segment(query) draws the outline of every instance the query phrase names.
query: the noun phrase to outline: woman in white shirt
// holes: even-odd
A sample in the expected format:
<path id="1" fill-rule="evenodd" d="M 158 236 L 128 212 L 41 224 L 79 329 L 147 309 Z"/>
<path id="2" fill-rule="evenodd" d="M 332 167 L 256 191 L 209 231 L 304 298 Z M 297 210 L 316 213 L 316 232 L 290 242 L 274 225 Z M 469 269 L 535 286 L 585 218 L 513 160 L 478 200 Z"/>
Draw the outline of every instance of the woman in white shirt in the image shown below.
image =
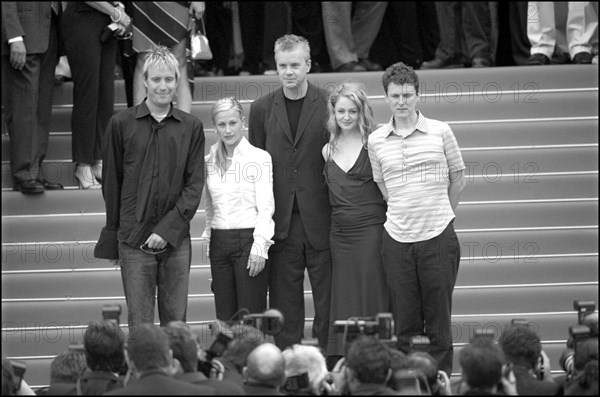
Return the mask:
<path id="1" fill-rule="evenodd" d="M 235 98 L 229 97 L 217 101 L 213 107 L 211 116 L 219 139 L 211 148 L 205 160 L 205 181 L 204 196 L 206 200 L 206 227 L 202 237 L 209 241 L 209 253 L 212 277 L 212 289 L 215 295 L 216 317 L 223 321 L 231 321 L 245 309 L 250 313 L 263 312 L 266 308 L 268 272 L 265 268 L 268 249 L 273 244 L 274 222 L 272 218 L 274 211 L 274 201 L 272 181 L 272 158 L 267 152 L 251 145 L 243 134 L 245 118 L 242 107 Z"/>

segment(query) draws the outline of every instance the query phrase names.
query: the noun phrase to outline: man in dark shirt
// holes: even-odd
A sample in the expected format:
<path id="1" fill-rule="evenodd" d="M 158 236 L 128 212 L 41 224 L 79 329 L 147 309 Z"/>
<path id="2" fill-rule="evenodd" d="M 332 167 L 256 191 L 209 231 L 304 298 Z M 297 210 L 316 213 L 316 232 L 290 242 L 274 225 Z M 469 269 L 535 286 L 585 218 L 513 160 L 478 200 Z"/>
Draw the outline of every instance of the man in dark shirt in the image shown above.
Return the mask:
<path id="1" fill-rule="evenodd" d="M 107 222 L 101 234 L 94 253 L 96 257 L 119 261 L 128 309 L 129 328 L 154 320 L 154 301 L 157 287 L 160 322 L 162 326 L 171 321 L 185 321 L 191 258 L 190 223 L 199 205 L 204 182 L 204 152 L 205 140 L 203 126 L 199 119 L 173 107 L 171 102 L 177 86 L 179 71 L 177 60 L 168 48 L 160 47 L 150 53 L 144 65 L 144 83 L 149 94 L 143 103 L 118 113 L 109 120 L 103 143 L 103 194 L 106 205 Z"/>

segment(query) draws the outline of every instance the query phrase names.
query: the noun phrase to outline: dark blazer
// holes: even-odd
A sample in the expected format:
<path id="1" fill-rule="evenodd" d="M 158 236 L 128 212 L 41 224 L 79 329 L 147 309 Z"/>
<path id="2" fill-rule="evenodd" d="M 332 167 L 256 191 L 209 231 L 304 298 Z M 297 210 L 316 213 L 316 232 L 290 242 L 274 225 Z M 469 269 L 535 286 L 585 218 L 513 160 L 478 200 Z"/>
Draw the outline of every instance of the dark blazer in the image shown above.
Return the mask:
<path id="1" fill-rule="evenodd" d="M 2 36 L 2 55 L 10 55 L 10 48 L 6 40 L 23 35 L 24 44 L 26 48 L 27 54 L 39 54 L 47 51 L 49 42 L 52 12 L 51 2 L 7 2 L 1 1 L 1 8 Z"/>
<path id="2" fill-rule="evenodd" d="M 152 370 L 147 372 L 139 379 L 132 381 L 128 386 L 103 394 L 106 395 L 214 395 L 215 391 L 212 387 L 202 386 L 192 384 L 175 379 L 160 370 Z"/>
<path id="3" fill-rule="evenodd" d="M 252 145 L 265 150 L 271 155 L 273 163 L 273 184 L 275 203 L 275 212 L 273 217 L 275 224 L 275 232 L 274 239 L 284 239 L 288 235 L 294 199 L 296 194 L 301 217 L 310 242 L 316 250 L 329 249 L 330 209 L 327 186 L 323 175 L 324 161 L 321 152 L 322 147 L 328 142 L 328 133 L 326 127 L 328 112 L 327 104 L 328 92 L 308 82 L 308 88 L 304 101 L 295 139 L 293 139 L 288 119 L 283 88 L 278 89 L 254 101 L 251 106 L 249 117 L 249 140 Z"/>

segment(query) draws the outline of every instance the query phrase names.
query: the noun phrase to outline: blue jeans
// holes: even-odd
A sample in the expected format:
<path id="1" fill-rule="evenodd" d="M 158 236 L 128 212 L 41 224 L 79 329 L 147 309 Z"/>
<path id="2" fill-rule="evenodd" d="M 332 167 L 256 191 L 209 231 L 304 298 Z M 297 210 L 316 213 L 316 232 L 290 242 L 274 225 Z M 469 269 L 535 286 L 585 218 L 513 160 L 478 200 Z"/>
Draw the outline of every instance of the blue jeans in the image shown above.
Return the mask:
<path id="1" fill-rule="evenodd" d="M 164 253 L 154 255 L 143 252 L 139 247 L 133 247 L 126 243 L 119 241 L 119 252 L 121 272 L 126 301 L 128 308 L 128 322 L 130 329 L 143 323 L 154 322 L 154 315 L 157 287 L 158 289 L 158 309 L 161 327 L 172 321 L 186 321 L 186 316 L 191 258 L 191 249 L 190 238 L 186 237 L 178 248 L 169 247 Z"/>
<path id="2" fill-rule="evenodd" d="M 430 340 L 430 347 L 428 351 L 438 362 L 440 370 L 444 370 L 450 376 L 452 368 L 453 352 L 451 325 L 452 295 L 456 280 L 460 259 L 460 245 L 451 221 L 441 234 L 431 239 L 412 243 L 402 243 L 395 240 L 384 230 L 382 240 L 382 255 L 385 275 L 391 295 L 395 329 L 398 339 L 398 349 L 409 353 L 411 336 L 426 335 Z"/>

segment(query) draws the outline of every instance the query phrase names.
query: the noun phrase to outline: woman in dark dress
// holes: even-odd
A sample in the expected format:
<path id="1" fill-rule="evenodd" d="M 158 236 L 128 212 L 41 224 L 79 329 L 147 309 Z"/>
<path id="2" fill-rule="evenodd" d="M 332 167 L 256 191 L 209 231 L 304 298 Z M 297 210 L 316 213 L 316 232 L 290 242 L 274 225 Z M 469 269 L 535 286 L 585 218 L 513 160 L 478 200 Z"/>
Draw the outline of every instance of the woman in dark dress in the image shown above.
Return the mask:
<path id="1" fill-rule="evenodd" d="M 322 152 L 326 162 L 324 173 L 328 185 L 332 216 L 330 243 L 333 268 L 332 280 L 331 321 L 346 320 L 351 317 L 372 317 L 381 312 L 389 312 L 389 301 L 380 254 L 381 237 L 386 216 L 386 205 L 373 177 L 367 149 L 367 138 L 371 131 L 375 129 L 372 110 L 367 101 L 367 97 L 363 85 L 356 83 L 342 83 L 330 96 L 328 104 L 329 112 L 328 129 L 330 133 L 330 142 L 323 147 Z M 334 335 L 332 326 L 330 333 L 328 355 L 345 355 L 343 335 Z"/>

